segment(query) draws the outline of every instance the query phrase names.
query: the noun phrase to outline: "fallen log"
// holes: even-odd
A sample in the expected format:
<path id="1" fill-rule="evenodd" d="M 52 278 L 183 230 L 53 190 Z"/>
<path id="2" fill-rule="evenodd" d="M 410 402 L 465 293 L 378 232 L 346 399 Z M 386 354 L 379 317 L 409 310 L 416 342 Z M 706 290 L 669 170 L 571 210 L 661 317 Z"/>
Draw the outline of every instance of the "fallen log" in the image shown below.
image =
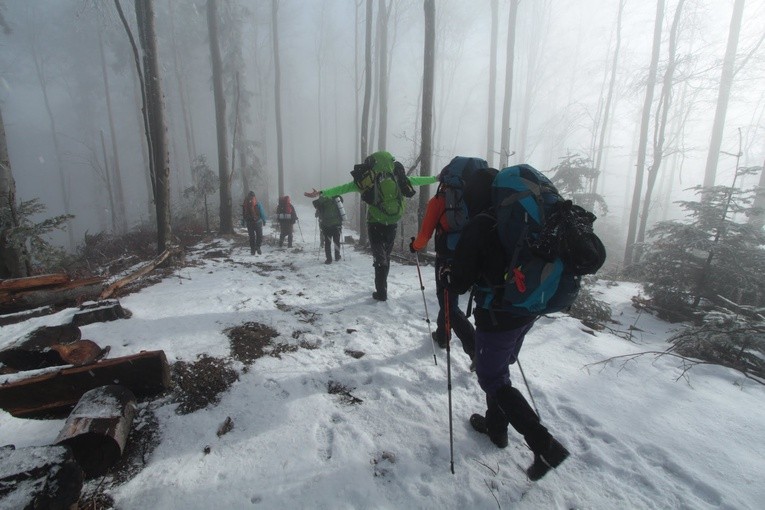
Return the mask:
<path id="1" fill-rule="evenodd" d="M 80 307 L 80 311 L 76 312 L 72 319 L 72 324 L 78 326 L 82 326 L 98 322 L 105 322 L 112 321 L 124 318 L 129 318 L 132 314 L 128 311 L 122 308 L 118 300 L 114 299 L 110 299 L 96 302 L 83 303 Z"/>
<path id="2" fill-rule="evenodd" d="M 76 304 L 81 301 L 96 299 L 103 288 L 104 280 L 100 276 L 72 281 L 52 287 L 39 290 L 29 290 L 20 292 L 0 293 L 0 312 L 6 313 L 20 311 L 31 308 L 45 306 Z"/>
<path id="3" fill-rule="evenodd" d="M 96 388 L 83 394 L 66 421 L 54 444 L 69 446 L 78 462 L 89 478 L 105 474 L 123 454 L 136 409 L 136 398 L 128 388 L 118 385 L 108 385 Z"/>
<path id="4" fill-rule="evenodd" d="M 28 310 L 11 314 L 0 315 L 0 327 L 25 321 L 29 319 L 54 313 L 54 309 L 48 305 L 30 310 Z"/>
<path id="5" fill-rule="evenodd" d="M 83 485 L 83 472 L 76 461 L 70 448 L 63 446 L 40 446 L 15 449 L 13 446 L 0 447 L 0 508 L 66 510 L 76 507 Z"/>
<path id="6" fill-rule="evenodd" d="M 36 288 L 63 284 L 69 282 L 71 278 L 66 274 L 48 274 L 44 275 L 21 278 L 0 280 L 0 292 L 16 292 Z"/>
<path id="7" fill-rule="evenodd" d="M 102 300 L 111 297 L 116 291 L 152 271 L 165 261 L 171 254 L 177 253 L 179 249 L 174 247 L 166 249 L 158 256 L 150 262 L 146 264 L 133 273 L 118 280 L 109 285 L 100 294 L 98 298 Z"/>
<path id="8" fill-rule="evenodd" d="M 118 358 L 107 359 L 91 364 L 63 369 L 0 385 L 0 407 L 16 417 L 32 417 L 58 413 L 64 410 L 68 410 L 77 403 L 84 393 L 100 386 L 118 384 L 127 387 L 138 398 L 155 395 L 170 388 L 170 370 L 165 354 L 162 350 L 145 352 Z"/>

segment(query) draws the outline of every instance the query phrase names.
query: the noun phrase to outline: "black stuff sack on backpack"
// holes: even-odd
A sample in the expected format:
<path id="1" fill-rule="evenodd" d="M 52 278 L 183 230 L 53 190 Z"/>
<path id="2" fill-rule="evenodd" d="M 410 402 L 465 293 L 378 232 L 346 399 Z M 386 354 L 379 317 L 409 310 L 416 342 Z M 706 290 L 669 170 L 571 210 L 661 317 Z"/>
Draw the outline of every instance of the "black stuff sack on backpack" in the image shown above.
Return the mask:
<path id="1" fill-rule="evenodd" d="M 500 170 L 492 184 L 492 205 L 497 224 L 497 231 L 507 259 L 506 280 L 501 288 L 478 287 L 475 294 L 477 306 L 524 315 L 538 315 L 567 310 L 578 296 L 582 275 L 595 273 L 605 261 L 605 250 L 602 243 L 592 231 L 594 215 L 562 198 L 553 184 L 548 178 L 529 165 L 517 165 Z"/>

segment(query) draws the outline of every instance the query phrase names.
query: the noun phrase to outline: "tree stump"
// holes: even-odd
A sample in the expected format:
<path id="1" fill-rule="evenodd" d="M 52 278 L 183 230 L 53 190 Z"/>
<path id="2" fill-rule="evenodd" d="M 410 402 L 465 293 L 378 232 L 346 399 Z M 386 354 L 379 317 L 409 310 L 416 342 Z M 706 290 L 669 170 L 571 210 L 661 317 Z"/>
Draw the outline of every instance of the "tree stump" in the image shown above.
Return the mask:
<path id="1" fill-rule="evenodd" d="M 17 509 L 32 509 L 65 510 L 72 508 L 78 502 L 83 483 L 83 472 L 76 461 L 70 448 L 63 446 L 50 446 L 32 447 L 16 449 L 12 446 L 0 447 L 0 508 Z"/>
<path id="2" fill-rule="evenodd" d="M 57 445 L 68 445 L 88 478 L 105 474 L 114 463 L 121 457 L 125 447 L 135 413 L 137 399 L 127 387 L 116 385 L 107 385 L 90 390 L 83 395 L 69 416 L 55 441 Z"/>

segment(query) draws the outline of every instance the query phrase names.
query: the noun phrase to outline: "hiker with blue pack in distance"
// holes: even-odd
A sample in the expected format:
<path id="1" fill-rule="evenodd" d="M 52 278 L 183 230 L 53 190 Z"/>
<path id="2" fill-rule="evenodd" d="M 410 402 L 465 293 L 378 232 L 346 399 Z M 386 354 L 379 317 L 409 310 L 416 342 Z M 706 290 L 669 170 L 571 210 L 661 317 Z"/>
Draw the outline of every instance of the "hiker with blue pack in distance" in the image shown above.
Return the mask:
<path id="1" fill-rule="evenodd" d="M 511 384 L 509 366 L 516 362 L 526 335 L 540 315 L 568 309 L 578 294 L 582 275 L 595 273 L 605 261 L 605 249 L 591 229 L 595 216 L 561 197 L 550 180 L 529 165 L 517 165 L 498 172 L 493 169 L 478 170 L 467 180 L 464 193 L 470 216 L 457 244 L 452 262 L 441 269 L 439 277 L 447 292 L 463 293 L 470 290 L 475 307 L 476 374 L 480 386 L 486 394 L 486 413 L 471 415 L 469 422 L 476 431 L 486 434 L 497 447 L 504 448 L 508 445 L 507 429 L 509 424 L 522 435 L 534 455 L 534 461 L 526 472 L 530 480 L 538 480 L 550 470 L 557 467 L 569 456 L 569 452 L 541 423 L 538 411 L 531 406 L 521 392 Z"/>
<path id="2" fill-rule="evenodd" d="M 435 183 L 438 177 L 433 176 L 422 176 L 408 177 L 402 164 L 396 161 L 390 153 L 385 151 L 378 151 L 367 157 L 363 163 L 355 165 L 351 173 L 353 181 L 319 191 L 314 189 L 303 194 L 311 198 L 322 196 L 330 198 L 352 192 L 359 192 L 363 201 L 368 204 L 367 215 L 368 235 L 373 258 L 375 290 L 372 295 L 373 299 L 380 301 L 387 301 L 387 281 L 390 265 L 390 255 L 394 244 L 398 222 L 404 213 L 404 198 L 411 198 L 415 193 L 414 187 Z"/>
<path id="3" fill-rule="evenodd" d="M 436 292 L 439 305 L 436 331 L 431 335 L 441 348 L 446 348 L 445 313 L 444 289 L 439 280 L 438 275 L 442 267 L 451 262 L 460 235 L 469 218 L 467 205 L 464 199 L 464 183 L 477 169 L 486 169 L 488 165 L 484 159 L 458 156 L 443 168 L 438 177 L 439 185 L 435 195 L 428 202 L 419 233 L 409 244 L 410 252 L 415 253 L 424 249 L 435 230 L 435 258 Z M 475 331 L 474 326 L 459 307 L 459 294 L 453 292 L 449 296 L 450 327 L 461 341 L 464 352 L 473 360 L 475 351 Z"/>

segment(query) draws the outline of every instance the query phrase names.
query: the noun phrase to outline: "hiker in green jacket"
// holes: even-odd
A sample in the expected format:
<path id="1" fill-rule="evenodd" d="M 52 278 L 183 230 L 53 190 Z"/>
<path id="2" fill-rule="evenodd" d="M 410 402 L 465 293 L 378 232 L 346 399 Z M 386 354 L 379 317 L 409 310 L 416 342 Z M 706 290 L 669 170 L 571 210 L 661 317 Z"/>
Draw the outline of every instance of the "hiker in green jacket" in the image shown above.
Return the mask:
<path id="1" fill-rule="evenodd" d="M 403 166 L 389 152 L 381 151 L 372 154 L 361 164 L 355 165 L 352 173 L 354 180 L 348 183 L 318 191 L 314 189 L 310 192 L 306 192 L 305 196 L 313 198 L 318 196 L 333 197 L 352 192 L 361 193 L 362 200 L 368 204 L 367 214 L 368 234 L 375 272 L 375 291 L 372 296 L 377 301 L 387 301 L 387 280 L 390 264 L 390 257 L 396 234 L 397 224 L 404 212 L 405 199 L 415 194 L 414 187 L 430 184 L 437 182 L 437 176 L 423 176 L 407 177 Z"/>

